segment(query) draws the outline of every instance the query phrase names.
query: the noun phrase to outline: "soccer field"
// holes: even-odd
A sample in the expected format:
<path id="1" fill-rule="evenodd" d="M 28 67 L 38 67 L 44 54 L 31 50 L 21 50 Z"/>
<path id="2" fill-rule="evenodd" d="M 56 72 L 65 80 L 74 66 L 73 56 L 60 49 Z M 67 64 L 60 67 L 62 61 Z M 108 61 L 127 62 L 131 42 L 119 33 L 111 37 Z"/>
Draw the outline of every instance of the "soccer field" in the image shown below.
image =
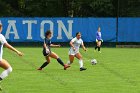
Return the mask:
<path id="1" fill-rule="evenodd" d="M 44 62 L 44 58 L 42 54 L 42 48 L 26 48 L 18 47 L 19 50 L 23 52 L 25 54 L 22 58 L 17 56 L 15 53 L 13 53 L 7 49 L 4 49 L 4 54 L 3 58 L 7 59 L 12 66 L 13 67 L 13 71 L 2 83 L 3 91 L 1 92 L 0 93 L 140 93 L 140 73 L 139 75 L 140 69 L 140 49 L 136 48 L 135 49 L 129 48 L 102 48 L 102 53 L 100 54 L 97 52 L 93 52 L 94 48 L 88 48 L 87 52 L 80 50 L 83 56 L 84 63 L 87 68 L 87 70 L 82 72 L 79 71 L 79 64 L 77 58 L 68 70 L 64 71 L 62 66 L 58 64 L 56 60 L 52 59 L 50 64 L 42 71 L 37 71 L 36 69 Z M 53 48 L 52 50 L 58 54 L 64 61 L 66 63 L 68 59 L 68 52 L 69 48 Z M 91 65 L 90 60 L 94 58 L 97 59 L 98 63 L 97 65 Z"/>

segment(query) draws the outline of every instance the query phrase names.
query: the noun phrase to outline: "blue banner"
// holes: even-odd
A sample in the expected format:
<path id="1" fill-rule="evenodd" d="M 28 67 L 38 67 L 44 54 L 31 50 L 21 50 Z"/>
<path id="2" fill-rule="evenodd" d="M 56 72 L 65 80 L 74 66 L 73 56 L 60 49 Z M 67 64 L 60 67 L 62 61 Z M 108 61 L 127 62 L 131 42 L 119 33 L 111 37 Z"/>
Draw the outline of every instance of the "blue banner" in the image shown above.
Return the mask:
<path id="1" fill-rule="evenodd" d="M 118 42 L 140 42 L 140 18 L 119 18 L 118 25 Z"/>
<path id="2" fill-rule="evenodd" d="M 116 40 L 116 18 L 37 18 L 13 18 L 9 17 L 11 18 L 0 18 L 0 21 L 3 25 L 3 30 L 2 34 L 5 36 L 8 41 L 13 42 L 42 42 L 44 38 L 44 32 L 45 32 L 49 29 L 54 32 L 53 33 L 52 42 L 68 42 L 74 37 L 75 37 L 76 32 L 81 32 L 82 34 L 82 38 L 84 42 L 95 42 L 96 32 L 99 25 L 101 27 L 102 35 L 103 40 L 107 42 L 115 42 Z"/>

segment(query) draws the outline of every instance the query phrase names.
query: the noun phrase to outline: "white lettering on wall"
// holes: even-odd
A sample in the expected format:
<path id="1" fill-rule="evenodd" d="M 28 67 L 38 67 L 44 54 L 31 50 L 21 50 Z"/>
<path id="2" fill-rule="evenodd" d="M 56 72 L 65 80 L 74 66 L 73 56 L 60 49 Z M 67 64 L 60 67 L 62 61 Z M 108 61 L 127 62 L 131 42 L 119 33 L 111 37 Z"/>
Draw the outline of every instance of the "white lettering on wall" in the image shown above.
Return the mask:
<path id="1" fill-rule="evenodd" d="M 28 30 L 27 40 L 28 39 L 32 39 L 32 24 L 37 24 L 37 21 L 35 20 L 23 20 L 23 24 L 28 24 L 28 28 L 27 26 Z"/>
<path id="2" fill-rule="evenodd" d="M 53 22 L 49 20 L 44 20 L 41 22 L 41 27 L 40 30 L 41 32 L 40 32 L 40 36 L 43 40 L 45 37 L 44 37 L 44 30 L 46 31 L 46 30 L 50 30 L 53 31 Z M 50 28 L 49 29 L 44 29 L 45 26 L 45 24 L 49 24 L 50 25 Z M 53 34 L 52 34 L 53 35 Z M 53 36 L 52 37 L 53 37 Z"/>
<path id="3" fill-rule="evenodd" d="M 58 35 L 57 39 L 62 39 L 62 30 L 63 30 L 68 39 L 72 39 L 73 38 L 72 35 L 72 28 L 73 20 L 69 20 L 67 21 L 68 25 L 68 29 L 66 29 L 66 28 L 62 21 L 61 20 L 57 20 L 58 26 Z"/>
<path id="4" fill-rule="evenodd" d="M 9 34 L 14 34 L 14 36 L 15 34 L 14 39 L 19 39 L 19 37 L 17 31 L 16 24 L 15 26 L 16 21 L 14 20 L 8 20 L 8 24 L 9 22 L 7 29 L 5 37 L 7 39 L 9 39 Z M 11 30 L 12 29 L 14 30 Z"/>

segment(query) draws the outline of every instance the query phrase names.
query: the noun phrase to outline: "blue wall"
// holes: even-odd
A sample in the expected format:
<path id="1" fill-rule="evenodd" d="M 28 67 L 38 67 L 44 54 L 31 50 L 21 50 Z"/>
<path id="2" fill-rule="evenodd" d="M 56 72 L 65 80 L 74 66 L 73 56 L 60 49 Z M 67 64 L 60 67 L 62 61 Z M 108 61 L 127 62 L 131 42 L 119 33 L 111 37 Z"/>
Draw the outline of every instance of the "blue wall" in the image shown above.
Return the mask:
<path id="1" fill-rule="evenodd" d="M 118 36 L 117 36 L 116 35 L 117 31 L 116 32 L 117 20 L 116 18 L 40 18 L 36 17 L 38 18 L 0 18 L 0 21 L 3 25 L 3 30 L 2 34 L 5 35 L 5 36 L 8 41 L 15 42 L 42 42 L 44 37 L 44 32 L 49 29 L 51 29 L 53 32 L 52 42 L 68 42 L 74 37 L 75 37 L 76 32 L 81 32 L 82 34 L 82 38 L 84 41 L 85 42 L 95 42 L 95 34 L 99 25 L 101 28 L 102 33 L 102 37 L 105 42 L 117 42 L 115 41 L 122 42 L 140 42 L 140 18 L 119 18 L 118 21 Z M 116 41 L 116 37 L 117 37 L 117 39 Z"/>
<path id="2" fill-rule="evenodd" d="M 116 40 L 116 19 L 114 18 L 0 18 L 1 23 L 3 24 L 4 28 L 2 33 L 4 34 L 8 41 L 17 42 L 34 42 L 43 41 L 43 35 L 41 35 L 41 31 L 43 33 L 48 29 L 52 29 L 53 31 L 53 35 L 52 42 L 68 42 L 73 37 L 75 37 L 75 33 L 77 32 L 81 32 L 82 34 L 82 39 L 86 42 L 91 42 L 95 41 L 95 34 L 97 30 L 98 26 L 101 26 L 102 32 L 102 36 L 104 40 L 104 41 L 111 42 L 115 42 Z M 29 23 L 33 23 L 30 25 L 32 26 L 30 30 Z M 27 34 L 31 32 L 31 36 Z M 28 20 L 28 24 L 27 22 Z M 64 31 L 65 29 L 65 33 Z M 15 34 L 16 32 L 16 36 Z M 61 37 L 62 35 L 62 39 Z"/>
<path id="3" fill-rule="evenodd" d="M 140 18 L 119 18 L 118 25 L 118 42 L 140 42 Z"/>

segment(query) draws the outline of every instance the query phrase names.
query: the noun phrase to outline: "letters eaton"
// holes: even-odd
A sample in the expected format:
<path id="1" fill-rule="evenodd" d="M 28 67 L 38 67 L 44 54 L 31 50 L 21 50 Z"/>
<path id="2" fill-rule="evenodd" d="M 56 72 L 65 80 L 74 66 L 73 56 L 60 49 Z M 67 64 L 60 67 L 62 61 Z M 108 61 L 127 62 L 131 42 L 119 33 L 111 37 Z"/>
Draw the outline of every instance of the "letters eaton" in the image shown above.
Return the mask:
<path id="1" fill-rule="evenodd" d="M 44 32 L 49 29 L 52 31 L 54 31 L 54 27 L 56 27 L 54 23 L 54 21 L 48 20 L 43 20 L 40 22 L 37 21 L 39 20 L 25 20 L 23 19 L 20 24 L 22 24 L 22 26 L 25 26 L 23 27 L 19 27 L 22 29 L 17 29 L 17 26 L 19 22 L 17 21 L 19 20 L 7 20 L 7 23 L 4 23 L 8 25 L 7 26 L 5 30 L 6 30 L 5 33 L 5 37 L 6 39 L 10 39 L 10 35 L 13 35 L 16 40 L 20 39 L 19 31 L 22 31 L 23 29 L 26 30 L 23 28 L 26 27 L 27 31 L 27 33 L 23 33 L 27 35 L 26 38 L 27 40 L 31 40 L 33 38 L 32 36 L 34 27 L 39 25 L 40 33 L 40 38 L 44 39 Z M 57 28 L 58 26 L 57 31 L 58 29 L 57 39 L 63 39 L 62 37 L 62 33 L 63 31 L 66 36 L 68 38 L 66 39 L 70 39 L 74 38 L 72 36 L 73 20 L 67 20 L 67 24 L 64 24 L 62 20 L 56 20 L 57 22 Z M 5 26 L 3 22 L 4 21 L 0 20 L 0 24 L 1 22 L 3 25 L 4 26 Z M 49 28 L 45 29 L 45 26 L 49 26 Z M 36 26 L 33 26 L 34 25 Z M 66 25 L 68 26 L 65 26 Z"/>

